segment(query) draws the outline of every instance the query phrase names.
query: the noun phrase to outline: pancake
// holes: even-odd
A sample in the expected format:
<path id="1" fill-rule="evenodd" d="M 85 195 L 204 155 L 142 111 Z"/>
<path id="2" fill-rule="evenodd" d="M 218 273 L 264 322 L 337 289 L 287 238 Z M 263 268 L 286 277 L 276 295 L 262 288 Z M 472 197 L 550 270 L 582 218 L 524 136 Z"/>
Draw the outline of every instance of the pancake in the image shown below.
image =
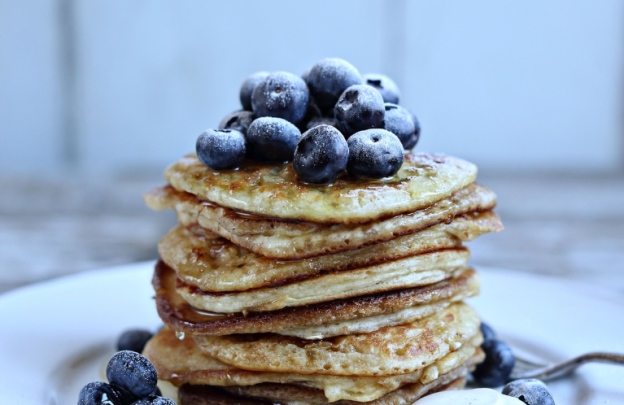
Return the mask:
<path id="1" fill-rule="evenodd" d="M 260 403 L 303 405 L 325 405 L 329 403 L 324 393 L 320 390 L 299 385 L 289 384 L 277 384 L 267 383 L 253 386 L 237 387 L 223 387 L 222 390 L 235 395 L 235 400 L 251 401 L 256 400 Z M 472 368 L 465 364 L 455 369 L 435 380 L 426 384 L 420 382 L 409 384 L 389 393 L 384 396 L 373 401 L 364 402 L 345 400 L 334 401 L 330 404 L 350 405 L 373 404 L 379 405 L 384 404 L 401 404 L 410 405 L 416 400 L 424 396 L 437 392 L 448 390 L 462 390 L 466 382 L 465 377 Z M 181 389 L 186 392 L 187 388 Z"/>
<path id="2" fill-rule="evenodd" d="M 334 375 L 264 372 L 243 370 L 216 360 L 197 346 L 192 338 L 177 339 L 173 331 L 165 328 L 149 341 L 143 353 L 155 365 L 160 379 L 168 381 L 177 386 L 186 384 L 220 386 L 250 386 L 264 383 L 297 384 L 317 389 L 331 401 L 343 400 L 372 401 L 408 384 L 421 383 L 427 384 L 440 378 L 463 366 L 471 366 L 483 360 L 483 353 L 480 348 L 482 337 L 480 332 L 458 349 L 439 358 L 436 362 L 411 373 L 387 376 L 338 376 Z"/>
<path id="3" fill-rule="evenodd" d="M 156 297 L 157 310 L 162 320 L 172 329 L 193 334 L 216 335 L 275 332 L 305 339 L 316 339 L 348 334 L 370 332 L 386 326 L 391 326 L 412 321 L 428 315 L 430 311 L 442 310 L 453 302 L 477 295 L 479 291 L 480 282 L 477 273 L 472 269 L 467 268 L 455 277 L 427 286 L 358 297 L 299 307 L 285 308 L 281 310 L 266 312 L 251 312 L 245 316 L 241 313 L 225 315 L 203 313 L 192 308 L 175 290 L 177 275 L 165 263 L 159 262 L 156 266 L 153 281 Z M 403 313 L 414 309 L 417 313 Z M 363 320 L 354 324 L 353 320 Z"/>
<path id="4" fill-rule="evenodd" d="M 463 242 L 473 240 L 482 234 L 501 228 L 501 222 L 497 215 L 489 211 L 484 213 L 466 215 L 457 218 L 449 224 L 441 223 L 411 235 L 406 235 L 387 242 L 367 246 L 361 249 L 294 261 L 280 261 L 259 256 L 215 235 L 211 236 L 197 236 L 187 229 L 180 226 L 174 228 L 159 241 L 158 249 L 161 259 L 177 272 L 179 278 L 187 284 L 208 292 L 228 292 L 271 287 L 285 284 L 292 280 L 309 278 L 320 274 L 369 266 L 443 249 L 461 248 Z"/>
<path id="5" fill-rule="evenodd" d="M 285 385 L 267 384 L 257 388 L 274 391 L 276 398 L 247 397 L 229 393 L 234 390 L 230 388 L 219 388 L 208 386 L 199 386 L 185 385 L 180 388 L 180 405 L 265 405 L 272 404 L 299 405 L 324 405 L 329 403 L 322 393 L 310 388 L 296 385 Z M 465 375 L 469 372 L 467 368 L 461 367 L 433 382 L 428 384 L 415 383 L 398 389 L 376 400 L 366 402 L 343 400 L 336 401 L 330 403 L 336 405 L 410 405 L 416 400 L 427 395 L 438 392 L 450 390 L 462 390 L 466 383 Z"/>
<path id="6" fill-rule="evenodd" d="M 475 311 L 464 303 L 458 302 L 441 311 L 421 320 L 399 326 L 387 327 L 370 333 L 342 336 L 312 341 L 274 334 L 211 336 L 195 336 L 196 343 L 211 356 L 227 364 L 246 370 L 285 373 L 372 376 L 380 376 L 411 373 L 427 366 L 466 343 L 479 332 L 480 320 Z"/>
<path id="7" fill-rule="evenodd" d="M 193 227 L 196 232 L 208 236 L 213 232 L 252 252 L 265 257 L 286 260 L 293 260 L 357 249 L 363 246 L 386 241 L 405 235 L 411 234 L 441 222 L 448 222 L 455 217 L 468 213 L 491 210 L 496 204 L 496 196 L 491 190 L 473 183 L 446 198 L 418 211 L 364 224 L 323 224 L 304 222 L 287 221 L 259 216 L 249 215 L 200 200 L 194 195 L 176 190 L 170 186 L 158 188 L 144 195 L 144 200 L 149 207 L 157 210 L 172 209 L 176 210 L 180 224 L 187 227 Z M 502 230 L 500 223 L 496 231 Z"/>
<path id="8" fill-rule="evenodd" d="M 477 174 L 476 166 L 463 160 L 448 156 L 422 153 L 407 153 L 399 171 L 389 179 L 372 179 L 354 178 L 345 174 L 329 185 L 317 185 L 305 183 L 298 179 L 291 163 L 260 162 L 248 160 L 240 167 L 232 170 L 213 170 L 203 165 L 194 154 L 189 154 L 165 170 L 165 178 L 175 189 L 193 194 L 202 199 L 225 207 L 244 211 L 248 213 L 283 219 L 323 223 L 363 223 L 421 209 L 449 196 L 473 182 Z"/>
<path id="9" fill-rule="evenodd" d="M 176 287 L 178 293 L 192 306 L 201 310 L 219 313 L 228 313 L 262 311 L 272 311 L 287 307 L 299 306 L 398 289 L 414 287 L 436 283 L 452 276 L 455 271 L 461 271 L 470 256 L 468 248 L 456 248 L 436 251 L 360 268 L 341 271 L 314 274 L 309 277 L 296 277 L 283 280 L 283 284 L 237 292 L 213 292 L 203 291 L 178 279 Z"/>

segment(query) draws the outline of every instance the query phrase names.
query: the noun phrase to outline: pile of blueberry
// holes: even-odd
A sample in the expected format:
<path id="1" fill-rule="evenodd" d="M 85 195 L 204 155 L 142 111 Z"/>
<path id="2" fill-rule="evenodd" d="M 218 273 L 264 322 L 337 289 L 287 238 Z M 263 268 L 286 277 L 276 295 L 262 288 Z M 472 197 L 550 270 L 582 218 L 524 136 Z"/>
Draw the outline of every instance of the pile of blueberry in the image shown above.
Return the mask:
<path id="1" fill-rule="evenodd" d="M 487 387 L 495 387 L 503 385 L 508 381 L 515 364 L 515 358 L 510 347 L 504 342 L 496 338 L 494 330 L 487 323 L 481 323 L 481 331 L 484 337 L 484 341 L 481 347 L 485 353 L 486 357 L 484 362 L 477 366 L 473 374 L 476 381 Z M 514 380 L 503 387 L 502 393 L 509 396 L 516 398 L 528 405 L 555 405 L 554 400 L 549 392 L 547 387 L 542 381 L 535 379 Z"/>
<path id="2" fill-rule="evenodd" d="M 285 72 L 257 72 L 246 79 L 240 88 L 240 99 L 243 109 L 227 115 L 221 122 L 218 129 L 208 129 L 197 138 L 196 149 L 198 157 L 203 164 L 215 170 L 230 169 L 241 166 L 246 157 L 266 161 L 292 161 L 296 173 L 302 181 L 317 184 L 331 183 L 346 169 L 351 175 L 370 178 L 382 178 L 394 175 L 403 164 L 403 150 L 413 148 L 419 140 L 420 124 L 414 114 L 398 105 L 400 93 L 395 83 L 386 76 L 378 74 L 361 75 L 350 63 L 338 58 L 328 58 L 317 63 L 301 77 Z"/>
<path id="3" fill-rule="evenodd" d="M 122 334 L 117 343 L 118 352 L 110 359 L 106 369 L 106 375 L 109 383 L 101 382 L 92 382 L 84 386 L 79 393 L 78 405 L 175 405 L 175 401 L 162 397 L 160 391 L 156 384 L 158 379 L 157 372 L 153 364 L 145 357 L 140 354 L 148 340 L 153 336 L 151 332 L 143 330 L 129 330 Z"/>

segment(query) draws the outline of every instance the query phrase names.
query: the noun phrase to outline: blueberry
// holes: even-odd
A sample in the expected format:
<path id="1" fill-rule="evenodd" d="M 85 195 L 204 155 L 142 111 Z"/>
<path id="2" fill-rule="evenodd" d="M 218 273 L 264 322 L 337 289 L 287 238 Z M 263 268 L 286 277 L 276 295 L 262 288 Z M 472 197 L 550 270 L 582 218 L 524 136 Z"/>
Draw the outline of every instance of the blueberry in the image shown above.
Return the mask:
<path id="1" fill-rule="evenodd" d="M 335 128 L 338 128 L 338 122 L 333 118 L 323 117 L 325 118 L 315 118 L 309 121 L 306 128 L 308 130 L 320 125 L 327 125 L 331 126 Z"/>
<path id="2" fill-rule="evenodd" d="M 311 94 L 316 100 L 322 112 L 325 114 L 329 112 L 333 109 L 341 94 L 350 86 L 354 85 L 363 84 L 362 79 L 356 68 L 349 63 L 339 58 L 327 58 L 316 63 L 311 69 L 307 79 L 307 83 L 310 89 Z"/>
<path id="3" fill-rule="evenodd" d="M 297 124 L 297 126 L 301 132 L 305 132 L 308 128 L 308 123 L 321 117 L 322 115 L 313 97 L 310 97 L 306 114 L 303 120 Z"/>
<path id="4" fill-rule="evenodd" d="M 106 375 L 110 383 L 128 391 L 136 397 L 141 398 L 145 397 L 151 394 L 156 387 L 158 377 L 156 369 L 150 361 L 142 355 L 132 351 L 125 350 L 117 353 L 112 357 L 107 366 L 106 371 Z"/>
<path id="5" fill-rule="evenodd" d="M 373 87 L 378 90 L 381 94 L 385 103 L 399 104 L 400 92 L 397 85 L 393 80 L 386 76 L 381 74 L 367 74 L 363 76 L 363 78 L 365 84 Z"/>
<path id="6" fill-rule="evenodd" d="M 301 75 L 301 77 L 304 81 L 307 84 L 309 76 L 311 69 L 312 68 L 308 69 Z"/>
<path id="7" fill-rule="evenodd" d="M 106 383 L 102 382 L 91 382 L 83 387 L 80 392 L 77 404 L 80 405 L 121 405 L 122 402 L 118 392 L 113 387 Z"/>
<path id="8" fill-rule="evenodd" d="M 170 399 L 159 396 L 151 396 L 144 398 L 134 403 L 133 405 L 176 405 L 176 403 Z"/>
<path id="9" fill-rule="evenodd" d="M 138 353 L 142 352 L 144 348 L 146 343 L 152 338 L 153 334 L 149 331 L 145 330 L 134 329 L 128 330 L 122 333 L 117 342 L 117 351 L 130 350 Z"/>
<path id="10" fill-rule="evenodd" d="M 301 136 L 300 130 L 293 124 L 281 118 L 269 117 L 263 117 L 255 120 L 250 126 L 247 134 L 248 148 L 251 157 L 259 160 L 276 161 L 288 161 L 292 160 L 297 143 Z"/>
<path id="11" fill-rule="evenodd" d="M 484 339 L 484 341 L 490 340 L 496 338 L 496 335 L 494 331 L 488 323 L 482 322 L 480 326 L 480 329 Z"/>
<path id="12" fill-rule="evenodd" d="M 486 356 L 485 361 L 477 366 L 473 374 L 476 380 L 485 386 L 490 387 L 496 387 L 505 384 L 510 375 L 515 363 L 515 358 L 509 346 L 505 343 L 497 339 L 485 340 L 482 346 Z"/>
<path id="13" fill-rule="evenodd" d="M 372 178 L 382 178 L 391 176 L 397 173 L 403 162 L 403 148 L 398 138 L 393 134 L 383 129 L 370 129 L 353 134 L 348 140 L 349 153 L 349 159 L 347 169 L 350 174 L 357 176 Z"/>
<path id="14" fill-rule="evenodd" d="M 535 379 L 525 379 L 523 380 L 518 380 L 511 382 L 504 387 L 502 393 L 509 396 L 516 398 L 528 405 L 556 405 L 546 385 L 542 381 Z"/>
<path id="15" fill-rule="evenodd" d="M 417 118 L 414 113 L 408 110 L 414 124 L 415 129 L 414 133 L 410 139 L 404 146 L 405 149 L 412 149 L 417 143 L 419 139 L 420 131 L 420 124 Z"/>
<path id="16" fill-rule="evenodd" d="M 257 84 L 264 80 L 269 74 L 269 72 L 261 71 L 253 74 L 246 78 L 242 85 L 240 89 L 240 98 L 241 104 L 244 110 L 251 111 L 252 109 L 252 94 Z"/>
<path id="17" fill-rule="evenodd" d="M 372 87 L 364 85 L 355 85 L 349 87 L 342 93 L 334 109 L 334 116 L 340 124 L 343 133 L 347 138 L 356 132 L 374 128 L 382 128 L 384 124 L 385 108 L 381 94 Z"/>
<path id="18" fill-rule="evenodd" d="M 244 135 L 240 131 L 227 129 L 221 130 L 215 130 L 209 129 L 199 135 L 196 144 L 196 150 L 199 160 L 206 166 L 216 170 L 227 169 L 238 167 L 243 163 L 246 151 L 246 140 Z"/>
<path id="19" fill-rule="evenodd" d="M 162 393 L 159 387 L 157 386 L 154 390 L 150 395 L 153 396 L 162 396 Z"/>
<path id="20" fill-rule="evenodd" d="M 297 145 L 294 156 L 293 166 L 295 171 L 301 180 L 309 183 L 320 184 L 325 184 L 333 182 L 346 169 L 349 156 L 349 151 L 347 143 L 340 131 L 333 127 L 328 125 L 320 125 L 314 127 L 303 134 Z"/>
<path id="21" fill-rule="evenodd" d="M 309 99 L 309 91 L 303 79 L 290 73 L 284 72 L 276 72 L 269 75 L 255 87 L 252 96 L 252 106 L 254 114 L 258 117 L 274 117 L 281 118 L 296 124 L 303 119 L 307 111 Z"/>
<path id="22" fill-rule="evenodd" d="M 401 142 L 404 148 L 412 139 L 415 130 L 413 122 L 409 112 L 405 109 L 395 104 L 387 103 L 385 105 L 385 111 L 384 126 L 387 131 L 391 132 L 397 136 Z"/>
<path id="23" fill-rule="evenodd" d="M 236 111 L 225 116 L 221 121 L 219 125 L 219 129 L 229 129 L 236 130 L 240 132 L 244 135 L 246 135 L 248 128 L 254 120 L 254 114 L 250 111 Z"/>

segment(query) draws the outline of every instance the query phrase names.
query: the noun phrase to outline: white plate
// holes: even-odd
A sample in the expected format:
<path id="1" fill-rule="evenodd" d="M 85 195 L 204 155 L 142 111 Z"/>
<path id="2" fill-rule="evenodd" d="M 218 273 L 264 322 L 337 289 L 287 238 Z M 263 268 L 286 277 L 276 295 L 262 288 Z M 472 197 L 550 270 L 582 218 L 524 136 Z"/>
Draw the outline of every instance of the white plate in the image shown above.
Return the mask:
<path id="1" fill-rule="evenodd" d="M 150 282 L 154 263 L 150 262 L 80 274 L 43 283 L 0 295 L 0 403 L 25 405 L 76 404 L 79 389 L 88 382 L 100 379 L 100 369 L 112 352 L 115 340 L 124 329 L 135 327 L 157 329 L 161 323 L 157 316 Z M 624 297 L 617 293 L 556 279 L 495 269 L 481 269 L 483 283 L 481 297 L 471 300 L 484 319 L 518 350 L 528 350 L 554 360 L 596 350 L 624 352 Z M 550 387 L 558 405 L 594 404 L 624 404 L 624 368 L 602 365 L 586 365 L 572 378 L 551 383 Z"/>

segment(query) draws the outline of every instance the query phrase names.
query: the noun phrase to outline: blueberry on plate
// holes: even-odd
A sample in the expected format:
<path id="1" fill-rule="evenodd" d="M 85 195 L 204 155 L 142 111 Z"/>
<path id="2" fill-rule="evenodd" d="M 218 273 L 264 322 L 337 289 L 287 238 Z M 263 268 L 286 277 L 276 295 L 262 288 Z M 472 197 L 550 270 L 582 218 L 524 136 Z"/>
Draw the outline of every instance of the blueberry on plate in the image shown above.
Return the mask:
<path id="1" fill-rule="evenodd" d="M 257 85 L 259 83 L 265 79 L 269 74 L 269 72 L 261 71 L 253 74 L 246 78 L 242 85 L 240 89 L 240 98 L 241 104 L 244 110 L 251 111 L 252 109 L 252 104 L 251 99 L 253 91 Z"/>
<path id="2" fill-rule="evenodd" d="M 413 122 L 409 112 L 405 109 L 395 104 L 387 103 L 385 105 L 385 110 L 384 127 L 387 131 L 391 132 L 397 136 L 405 149 L 409 144 L 415 131 Z"/>
<path id="3" fill-rule="evenodd" d="M 170 399 L 159 396 L 151 396 L 144 398 L 134 403 L 133 405 L 176 405 L 176 403 Z"/>
<path id="4" fill-rule="evenodd" d="M 311 69 L 312 68 L 308 68 L 301 76 L 301 77 L 304 81 L 307 84 L 309 76 Z"/>
<path id="5" fill-rule="evenodd" d="M 487 387 L 496 387 L 505 384 L 509 378 L 515 363 L 515 358 L 510 347 L 505 343 L 497 339 L 485 340 L 481 347 L 485 353 L 485 358 L 484 362 L 478 365 L 473 373 L 473 375 L 478 382 Z"/>
<path id="6" fill-rule="evenodd" d="M 122 402 L 118 392 L 109 384 L 102 382 L 91 382 L 83 387 L 80 392 L 77 404 L 80 405 L 121 405 Z"/>
<path id="7" fill-rule="evenodd" d="M 156 369 L 148 359 L 140 354 L 132 351 L 125 350 L 117 353 L 112 357 L 107 366 L 106 371 L 106 375 L 111 385 L 117 386 L 128 391 L 131 394 L 138 398 L 142 398 L 151 394 L 156 387 L 158 377 Z"/>
<path id="8" fill-rule="evenodd" d="M 293 157 L 296 146 L 301 136 L 301 132 L 295 125 L 281 118 L 269 117 L 262 117 L 253 121 L 248 130 L 247 136 L 248 146 L 247 146 L 250 156 L 255 159 L 269 161 L 291 161 Z"/>
<path id="9" fill-rule="evenodd" d="M 196 152 L 199 160 L 206 166 L 216 170 L 229 169 L 239 167 L 243 163 L 247 147 L 245 136 L 240 132 L 236 130 L 225 129 L 221 130 L 215 130 L 209 129 L 199 135 L 196 144 Z"/>
<path id="10" fill-rule="evenodd" d="M 404 143 L 404 148 L 408 150 L 412 149 L 418 142 L 421 128 L 420 129 L 420 124 L 417 118 L 414 113 L 408 110 L 414 124 L 415 129 L 414 133 L 410 139 L 405 145 Z"/>
<path id="11" fill-rule="evenodd" d="M 252 96 L 252 108 L 256 117 L 275 117 L 284 119 L 295 124 L 302 120 L 306 114 L 310 95 L 306 83 L 299 77 L 290 73 L 284 72 L 276 72 L 270 74 L 255 87 Z"/>
<path id="12" fill-rule="evenodd" d="M 246 135 L 248 128 L 254 120 L 254 114 L 250 111 L 236 111 L 225 116 L 221 121 L 219 125 L 219 129 L 227 129 L 236 130 L 240 132 L 244 135 Z"/>
<path id="13" fill-rule="evenodd" d="M 150 331 L 137 329 L 134 329 L 125 331 L 121 334 L 117 342 L 117 351 L 128 350 L 133 351 L 138 353 L 142 352 L 146 344 L 153 336 L 153 335 Z"/>
<path id="14" fill-rule="evenodd" d="M 363 76 L 363 78 L 365 84 L 373 87 L 379 91 L 382 96 L 385 103 L 399 104 L 400 92 L 397 85 L 393 80 L 386 76 L 381 74 L 367 74 Z"/>
<path id="15" fill-rule="evenodd" d="M 332 110 L 344 90 L 353 85 L 363 84 L 362 79 L 356 68 L 346 61 L 338 58 L 327 58 L 316 63 L 311 69 L 306 81 L 310 90 L 311 94 L 316 100 L 319 107 L 325 115 Z"/>
<path id="16" fill-rule="evenodd" d="M 385 108 L 381 94 L 372 87 L 364 85 L 355 85 L 346 89 L 340 97 L 334 109 L 334 116 L 340 124 L 341 129 L 343 133 L 347 138 L 356 132 L 374 128 L 382 128 L 384 124 Z"/>
<path id="17" fill-rule="evenodd" d="M 545 384 L 541 381 L 536 379 L 524 379 L 522 380 L 518 380 L 511 382 L 504 387 L 502 393 L 509 396 L 516 398 L 528 405 L 555 405 L 554 400 Z"/>
<path id="18" fill-rule="evenodd" d="M 316 184 L 325 184 L 333 182 L 346 169 L 349 156 L 349 151 L 347 143 L 340 131 L 329 125 L 320 125 L 314 127 L 303 134 L 296 147 L 293 163 L 294 169 L 300 179 L 305 182 Z"/>
<path id="19" fill-rule="evenodd" d="M 347 169 L 350 174 L 357 176 L 371 178 L 382 178 L 392 176 L 398 172 L 403 162 L 403 148 L 398 138 L 393 134 L 383 129 L 370 129 L 365 131 L 357 132 L 348 139 L 349 155 L 349 159 Z"/>
<path id="20" fill-rule="evenodd" d="M 331 126 L 335 128 L 338 128 L 338 123 L 336 119 L 327 117 L 322 117 L 324 118 L 315 118 L 311 120 L 307 123 L 306 129 L 309 130 L 317 126 L 322 125 L 327 125 Z"/>
<path id="21" fill-rule="evenodd" d="M 496 338 L 496 335 L 494 331 L 489 324 L 485 323 L 486 322 L 481 322 L 480 329 L 484 339 L 484 341 L 494 339 Z"/>

